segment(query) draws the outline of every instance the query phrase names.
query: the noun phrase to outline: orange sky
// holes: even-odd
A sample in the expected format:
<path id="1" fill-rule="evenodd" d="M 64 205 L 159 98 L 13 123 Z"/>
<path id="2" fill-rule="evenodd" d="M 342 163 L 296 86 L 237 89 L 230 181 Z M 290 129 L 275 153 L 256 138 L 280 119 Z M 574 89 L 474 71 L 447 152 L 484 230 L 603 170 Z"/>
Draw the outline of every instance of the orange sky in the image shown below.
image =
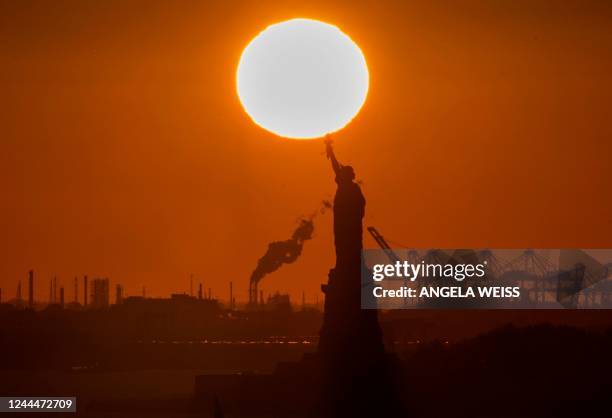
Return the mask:
<path id="1" fill-rule="evenodd" d="M 56 274 L 72 299 L 72 279 L 75 275 L 106 276 L 125 284 L 128 294 L 138 294 L 145 283 L 151 296 L 188 289 L 191 272 L 222 298 L 227 298 L 228 281 L 233 279 L 238 299 L 246 299 L 248 278 L 269 241 L 289 238 L 299 216 L 314 211 L 323 199 L 332 197 L 335 185 L 320 141 L 299 142 L 277 138 L 255 126 L 241 109 L 234 87 L 235 69 L 243 46 L 268 24 L 296 17 L 310 17 L 336 24 L 359 44 L 367 58 L 371 76 L 370 95 L 358 118 L 335 137 L 338 159 L 354 166 L 367 199 L 366 225 L 374 225 L 390 240 L 414 247 L 612 247 L 612 177 L 609 163 L 612 152 L 612 5 L 599 1 L 409 2 L 236 2 L 75 1 L 4 1 L 0 6 L 1 105 L 0 174 L 1 202 L 0 209 L 0 282 L 4 300 L 13 297 L 18 279 L 25 279 L 27 270 L 33 267 L 40 278 L 36 296 L 48 298 L 48 279 Z M 306 244 L 302 259 L 263 280 L 261 289 L 290 291 L 297 300 L 303 289 L 312 301 L 332 264 L 331 215 L 317 218 L 315 238 Z M 376 245 L 366 236 L 366 246 Z"/>

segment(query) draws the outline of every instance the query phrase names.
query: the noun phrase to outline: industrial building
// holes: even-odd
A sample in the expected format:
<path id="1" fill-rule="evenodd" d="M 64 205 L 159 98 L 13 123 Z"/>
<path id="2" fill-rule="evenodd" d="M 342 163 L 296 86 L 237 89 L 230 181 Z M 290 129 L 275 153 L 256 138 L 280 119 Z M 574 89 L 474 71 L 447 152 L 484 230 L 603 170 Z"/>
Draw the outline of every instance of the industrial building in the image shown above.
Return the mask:
<path id="1" fill-rule="evenodd" d="M 95 278 L 92 282 L 92 308 L 105 308 L 109 306 L 109 278 Z"/>

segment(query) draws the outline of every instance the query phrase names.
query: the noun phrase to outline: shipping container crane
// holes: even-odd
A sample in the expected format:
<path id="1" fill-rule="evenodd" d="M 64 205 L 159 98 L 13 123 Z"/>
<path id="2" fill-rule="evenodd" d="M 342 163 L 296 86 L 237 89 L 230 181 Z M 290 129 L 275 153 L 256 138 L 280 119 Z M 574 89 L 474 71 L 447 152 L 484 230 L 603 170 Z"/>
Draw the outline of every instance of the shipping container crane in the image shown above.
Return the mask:
<path id="1" fill-rule="evenodd" d="M 375 227 L 371 226 L 367 227 L 367 229 L 370 234 L 376 242 L 383 250 L 391 262 L 394 263 L 398 261 L 401 261 L 399 257 L 395 254 L 388 244 L 384 237 L 379 233 Z"/>

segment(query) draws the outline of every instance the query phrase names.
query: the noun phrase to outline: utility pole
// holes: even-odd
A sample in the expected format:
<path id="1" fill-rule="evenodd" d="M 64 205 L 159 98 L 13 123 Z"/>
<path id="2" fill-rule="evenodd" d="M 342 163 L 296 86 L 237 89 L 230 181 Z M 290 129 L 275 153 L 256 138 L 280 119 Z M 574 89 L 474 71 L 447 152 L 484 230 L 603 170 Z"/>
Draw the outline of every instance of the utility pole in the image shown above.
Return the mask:
<path id="1" fill-rule="evenodd" d="M 83 306 L 86 307 L 87 307 L 88 301 L 88 278 L 86 274 L 84 277 L 84 299 Z"/>
<path id="2" fill-rule="evenodd" d="M 230 281 L 229 288 L 230 293 L 229 294 L 229 306 L 230 310 L 233 310 L 233 283 L 234 282 Z"/>
<path id="3" fill-rule="evenodd" d="M 30 308 L 34 308 L 34 271 L 30 269 L 29 274 L 29 298 L 28 303 Z M 21 293 L 21 292 L 22 291 L 18 292 Z"/>

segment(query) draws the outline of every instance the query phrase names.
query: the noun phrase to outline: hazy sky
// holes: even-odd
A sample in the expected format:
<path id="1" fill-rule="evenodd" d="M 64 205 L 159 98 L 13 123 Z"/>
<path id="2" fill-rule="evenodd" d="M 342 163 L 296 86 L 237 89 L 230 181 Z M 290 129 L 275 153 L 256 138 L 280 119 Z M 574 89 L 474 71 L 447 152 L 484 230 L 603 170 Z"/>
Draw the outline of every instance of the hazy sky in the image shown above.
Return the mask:
<path id="1" fill-rule="evenodd" d="M 37 296 L 48 298 L 48 278 L 56 274 L 72 299 L 72 279 L 75 275 L 106 276 L 125 284 L 128 294 L 138 294 L 144 283 L 152 296 L 188 289 L 190 272 L 213 288 L 213 294 L 226 298 L 230 279 L 241 301 L 247 297 L 248 277 L 271 240 L 288 239 L 300 215 L 311 214 L 336 188 L 321 141 L 299 142 L 277 138 L 253 124 L 242 110 L 235 91 L 235 70 L 243 47 L 268 24 L 296 17 L 316 18 L 337 25 L 357 42 L 367 58 L 371 80 L 369 98 L 357 119 L 336 137 L 338 159 L 354 166 L 367 200 L 366 225 L 374 225 L 391 241 L 412 247 L 612 247 L 612 104 L 612 4 L 604 1 L 394 2 L 286 2 L 24 1 L 0 2 L 0 128 L 0 282 L 5 300 L 13 297 L 18 279 L 25 279 L 27 270 L 33 267 L 40 278 Z M 302 259 L 262 281 L 263 290 L 291 291 L 297 301 L 303 289 L 312 301 L 333 262 L 330 213 L 317 218 L 314 240 L 306 243 Z M 366 236 L 366 247 L 376 245 Z"/>

